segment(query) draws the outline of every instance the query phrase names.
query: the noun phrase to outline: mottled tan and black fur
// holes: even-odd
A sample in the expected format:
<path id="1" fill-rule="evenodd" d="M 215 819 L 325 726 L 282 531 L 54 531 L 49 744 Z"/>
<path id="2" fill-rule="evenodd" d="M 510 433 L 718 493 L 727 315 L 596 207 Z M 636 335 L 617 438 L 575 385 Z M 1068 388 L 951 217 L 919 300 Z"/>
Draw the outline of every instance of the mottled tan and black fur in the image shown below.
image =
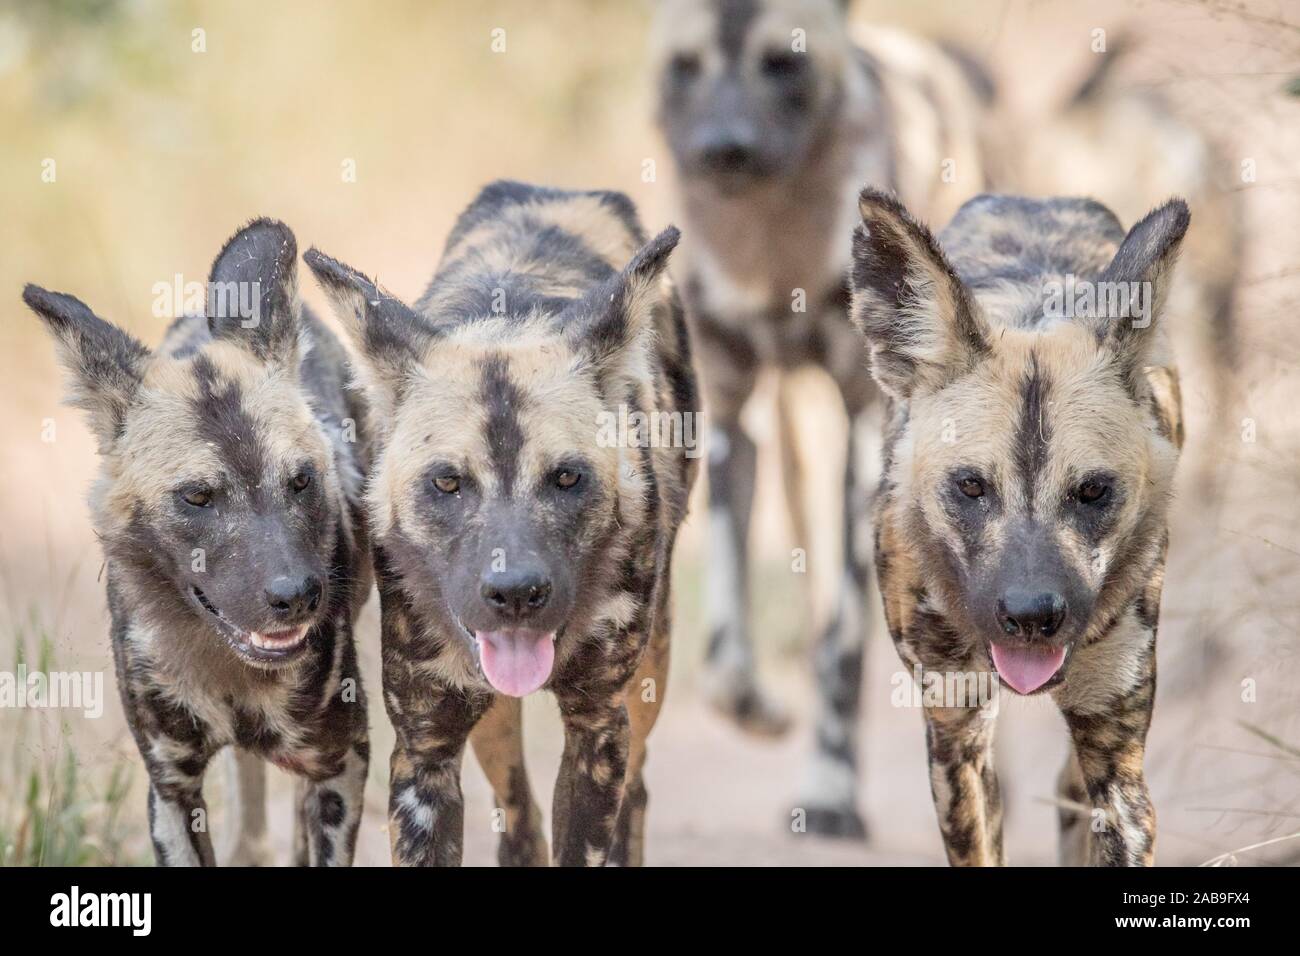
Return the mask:
<path id="1" fill-rule="evenodd" d="M 629 199 L 614 192 L 562 192 L 509 181 L 487 186 L 456 222 L 432 283 L 411 309 L 359 273 L 313 250 L 307 258 L 357 345 L 364 384 L 384 432 L 368 490 L 383 618 L 384 695 L 397 738 L 391 762 L 390 836 L 395 863 L 455 865 L 461 861 L 464 817 L 459 773 L 465 742 L 471 740 L 505 817 L 500 862 L 546 864 L 549 854 L 523 767 L 518 696 L 544 686 L 558 698 L 566 735 L 553 812 L 553 856 L 561 866 L 642 862 L 645 740 L 665 693 L 670 625 L 669 576 L 673 546 L 695 471 L 690 448 L 601 442 L 600 417 L 619 409 L 695 414 L 698 404 L 683 313 L 663 271 L 678 234 L 671 228 L 647 243 Z M 520 642 L 554 641 L 548 676 L 524 691 L 498 690 L 485 656 L 492 633 Z"/>
<path id="2" fill-rule="evenodd" d="M 324 326 L 301 308 L 296 294 L 296 241 L 284 224 L 264 219 L 249 224 L 227 243 L 212 266 L 208 314 L 177 319 L 154 352 L 71 297 L 28 286 L 23 297 L 51 332 L 72 384 L 72 400 L 86 411 L 99 443 L 101 466 L 91 499 L 92 520 L 105 552 L 113 653 L 126 717 L 149 774 L 149 828 L 160 865 L 213 865 L 202 785 L 211 758 L 226 746 L 277 765 L 304 780 L 299 811 L 306 864 L 350 865 L 359 822 L 369 752 L 365 700 L 360 688 L 352 626 L 370 588 L 370 568 L 360 495 L 367 454 L 360 397 L 344 389 L 345 352 Z M 242 820 L 261 820 L 260 808 L 243 807 Z M 261 775 L 259 765 L 241 757 L 240 768 Z"/>
<path id="3" fill-rule="evenodd" d="M 1143 775 L 1143 754 L 1155 690 L 1155 639 L 1167 544 L 1166 514 L 1182 435 L 1177 376 L 1163 348 L 1161 318 L 1189 212 L 1179 199 L 1158 208 L 1126 233 L 1110 210 L 1091 200 L 982 196 L 966 204 L 937 241 L 889 194 L 867 189 L 860 198 L 863 221 L 854 238 L 853 317 L 868 341 L 872 372 L 890 398 L 883 479 L 875 505 L 877 571 L 890 633 L 908 667 L 946 675 L 991 674 L 997 654 L 1030 654 L 1062 661 L 1025 692 L 1049 691 L 1065 718 L 1074 746 L 1061 780 L 1062 799 L 1095 808 L 1090 816 L 1062 809 L 1062 861 L 1103 865 L 1150 864 L 1154 854 L 1154 813 Z M 925 709 L 932 791 L 949 860 L 955 864 L 1004 863 L 1000 799 L 992 754 L 994 719 L 978 705 L 948 702 Z M 1148 293 L 1149 312 L 1129 317 L 1098 308 L 1068 317 L 1050 307 L 1052 284 L 1068 276 L 1094 284 L 1141 283 Z"/>
<path id="4" fill-rule="evenodd" d="M 873 25 L 851 24 L 835 0 L 665 0 L 657 5 L 652 58 L 658 90 L 657 120 L 675 161 L 677 200 L 685 232 L 678 270 L 698 346 L 709 419 L 710 560 L 706 692 L 716 708 L 751 732 L 774 735 L 788 727 L 788 717 L 757 680 L 750 621 L 747 550 L 757 450 L 740 421 L 763 370 L 820 366 L 837 382 L 850 420 L 839 598 L 813 652 L 818 690 L 815 755 L 797 801 L 810 832 L 857 837 L 865 833 L 857 806 L 858 712 L 864 648 L 869 615 L 870 537 L 866 502 L 873 477 L 863 451 L 877 440 L 877 392 L 859 358 L 860 347 L 847 321 L 848 237 L 857 221 L 856 197 L 863 181 L 899 191 L 913 207 L 946 219 L 961 202 L 988 187 L 984 133 L 992 86 L 976 64 L 923 39 Z M 788 430 L 782 440 L 787 490 L 797 528 L 803 526 L 798 457 Z"/>

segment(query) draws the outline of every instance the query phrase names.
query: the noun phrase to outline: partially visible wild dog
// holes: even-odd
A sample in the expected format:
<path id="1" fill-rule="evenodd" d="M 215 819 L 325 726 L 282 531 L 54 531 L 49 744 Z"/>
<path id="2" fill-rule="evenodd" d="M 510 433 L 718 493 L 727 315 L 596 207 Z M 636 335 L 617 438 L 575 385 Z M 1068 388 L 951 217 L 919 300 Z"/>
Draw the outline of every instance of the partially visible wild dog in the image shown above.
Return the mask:
<path id="1" fill-rule="evenodd" d="M 619 193 L 560 191 L 501 181 L 486 187 L 458 220 L 432 282 L 413 310 L 360 274 L 312 249 L 306 256 L 361 354 L 362 376 L 383 433 L 367 493 L 381 598 L 385 702 L 397 736 L 391 763 L 390 838 L 396 864 L 460 864 L 464 824 L 459 766 L 470 738 L 506 816 L 500 862 L 546 864 L 548 852 L 522 762 L 519 698 L 546 687 L 558 698 L 566 738 L 553 809 L 554 856 L 561 865 L 639 864 L 643 853 L 645 739 L 662 704 L 668 665 L 671 555 L 695 472 L 691 448 L 647 434 L 626 442 L 601 440 L 601 421 L 618 413 L 696 416 L 697 398 L 683 313 L 663 271 L 679 234 L 670 227 L 647 244 L 631 202 Z"/>
<path id="2" fill-rule="evenodd" d="M 992 94 L 991 84 L 972 61 L 897 31 L 866 27 L 851 32 L 835 0 L 663 0 L 658 6 L 653 59 L 659 87 L 658 121 L 678 169 L 678 202 L 685 227 L 682 267 L 684 297 L 700 353 L 709 418 L 710 575 L 707 691 L 716 709 L 759 735 L 784 732 L 789 719 L 758 683 L 751 635 L 747 551 L 757 449 L 741 425 L 740 416 L 764 368 L 822 367 L 838 384 L 850 421 L 845 490 L 842 582 L 834 614 L 818 639 L 814 657 L 819 691 L 815 756 L 800 799 L 809 832 L 858 837 L 865 833 L 857 808 L 857 727 L 870 572 L 869 487 L 873 478 L 860 458 L 878 439 L 876 390 L 860 360 L 860 344 L 846 320 L 850 234 L 857 221 L 856 196 L 863 181 L 898 190 L 915 207 L 946 218 L 963 200 L 988 187 L 981 128 Z M 786 447 L 787 491 L 797 521 L 802 507 Z"/>
<path id="3" fill-rule="evenodd" d="M 365 700 L 360 687 L 352 629 L 371 582 L 360 496 L 366 461 L 364 409 L 344 386 L 345 353 L 326 328 L 298 304 L 295 238 L 284 224 L 260 218 L 236 234 L 217 255 L 209 280 L 208 315 L 178 318 L 154 352 L 74 298 L 28 285 L 23 297 L 52 335 L 72 382 L 71 401 L 86 411 L 103 459 L 90 502 L 94 524 L 106 555 L 114 657 L 125 713 L 149 774 L 149 823 L 157 860 L 163 865 L 214 865 L 202 787 L 209 760 L 228 744 L 276 764 L 306 781 L 298 811 L 308 864 L 349 865 L 353 857 L 369 751 Z"/>
<path id="4" fill-rule="evenodd" d="M 890 398 L 883 479 L 876 504 L 876 564 L 889 629 L 901 657 L 915 671 L 969 679 L 992 668 L 1019 695 L 1049 691 L 1068 724 L 1073 749 L 1059 780 L 1061 800 L 1093 807 L 1095 818 L 1069 808 L 1060 811 L 1062 861 L 1100 865 L 1151 864 L 1156 823 L 1142 768 L 1155 688 L 1155 642 L 1168 539 L 1166 516 L 1182 434 L 1178 381 L 1162 344 L 1164 310 L 1190 212 L 1180 199 L 1159 206 L 1126 234 L 1112 212 L 1092 200 L 981 196 L 965 205 L 937 241 L 890 195 L 867 188 L 853 245 L 853 319 L 867 337 L 873 374 Z M 994 722 L 979 701 L 945 701 L 924 707 L 931 785 L 949 861 L 955 864 L 1003 864 L 1001 805 L 992 751 Z M 1073 307 L 1061 307 L 1056 291 L 1066 285 L 1081 291 Z M 1091 307 L 1081 293 L 1088 287 L 1096 296 Z"/>
<path id="5" fill-rule="evenodd" d="M 1006 161 L 1016 167 L 1010 176 L 1018 193 L 1046 196 L 1066 193 L 1091 196 L 1107 205 L 1124 221 L 1135 220 L 1147 210 L 1151 195 L 1177 194 L 1196 209 L 1196 222 L 1190 227 L 1181 254 L 1184 266 L 1170 295 L 1168 311 L 1178 319 L 1170 325 L 1170 340 L 1189 385 L 1183 399 L 1212 425 L 1206 431 L 1237 434 L 1215 419 L 1230 412 L 1238 347 L 1234 310 L 1244 245 L 1244 212 L 1237 165 L 1193 116 L 1185 116 L 1154 87 L 1122 83 L 1115 76 L 1137 60 L 1141 44 L 1136 37 L 1119 36 L 1105 54 L 1093 55 L 1094 67 L 1065 101 L 1044 114 L 1025 117 L 1017 124 L 1024 132 Z M 1221 468 L 1207 467 L 1204 476 L 1213 480 Z M 1125 150 L 1114 149 L 1117 141 L 1127 141 Z M 1130 135 L 1136 128 L 1147 132 L 1139 138 Z"/>

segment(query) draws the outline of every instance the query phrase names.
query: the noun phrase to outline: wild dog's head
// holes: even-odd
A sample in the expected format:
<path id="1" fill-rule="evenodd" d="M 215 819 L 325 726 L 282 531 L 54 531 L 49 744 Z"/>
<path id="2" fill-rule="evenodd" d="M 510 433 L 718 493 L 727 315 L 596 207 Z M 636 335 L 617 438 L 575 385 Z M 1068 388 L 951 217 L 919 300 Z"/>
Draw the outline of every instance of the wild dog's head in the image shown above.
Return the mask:
<path id="1" fill-rule="evenodd" d="M 647 381 L 652 315 L 662 302 L 661 276 L 679 233 L 670 228 L 642 248 L 624 269 L 556 315 L 535 313 L 527 317 L 466 316 L 438 328 L 356 271 L 314 250 L 306 255 L 361 356 L 360 374 L 385 433 L 368 489 L 373 533 L 387 563 L 406 581 L 405 595 L 443 634 L 454 635 L 498 692 L 522 697 L 547 683 L 567 632 L 583 633 L 624 572 L 614 542 L 651 493 L 644 468 L 626 458 L 639 452 L 598 442 L 597 423 L 610 407 L 630 400 Z"/>
<path id="2" fill-rule="evenodd" d="M 842 78 L 854 55 L 844 27 L 841 4 L 833 0 L 664 0 L 658 5 L 653 46 L 654 73 L 658 84 L 658 121 L 683 176 L 711 182 L 725 192 L 736 192 L 763 179 L 797 173 L 817 141 L 833 127 Z"/>
<path id="3" fill-rule="evenodd" d="M 1155 415 L 1146 367 L 1189 214 L 1179 199 L 1155 210 L 1124 236 L 1118 225 L 1104 243 L 1085 235 L 1077 245 L 1094 249 L 1090 282 L 1145 283 L 1150 311 L 1132 318 L 1093 313 L 1071 321 L 1033 322 L 1027 311 L 1044 307 L 1043 293 L 1032 263 L 1012 264 L 997 281 L 963 282 L 934 238 L 890 196 L 867 189 L 859 201 L 863 220 L 854 239 L 853 316 L 866 338 L 875 379 L 896 401 L 906 403 L 906 422 L 896 434 L 886 481 L 905 516 L 905 535 L 936 597 L 966 635 L 984 642 L 1003 681 L 1025 694 L 1063 681 L 1072 648 L 1101 634 L 1147 581 L 1164 541 L 1166 508 L 1178 449 Z M 986 257 L 1014 255 L 1021 239 L 996 232 Z M 1056 237 L 1043 245 L 1050 259 L 1072 243 Z M 1077 200 L 1084 212 L 1102 208 Z"/>
<path id="4" fill-rule="evenodd" d="M 71 380 L 71 401 L 85 410 L 100 447 L 101 470 L 92 501 L 96 529 L 111 565 L 139 609 L 164 626 L 198 620 L 222 637 L 242 661 L 267 668 L 296 661 L 306 649 L 308 630 L 326 609 L 340 498 L 331 447 L 300 388 L 295 239 L 285 225 L 258 219 L 233 237 L 215 259 L 209 282 L 207 331 L 198 315 L 189 345 L 154 353 L 75 298 L 28 285 L 23 299 L 44 320 Z"/>

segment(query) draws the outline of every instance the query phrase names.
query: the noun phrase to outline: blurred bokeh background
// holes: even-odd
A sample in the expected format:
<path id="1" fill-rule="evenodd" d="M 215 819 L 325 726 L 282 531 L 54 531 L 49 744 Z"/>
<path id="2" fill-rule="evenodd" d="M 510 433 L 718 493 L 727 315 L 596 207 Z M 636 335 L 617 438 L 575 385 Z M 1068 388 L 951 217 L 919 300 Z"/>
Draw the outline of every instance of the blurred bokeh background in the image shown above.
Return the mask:
<path id="1" fill-rule="evenodd" d="M 0 863 L 148 863 L 143 770 L 116 700 L 98 551 L 84 502 L 97 462 L 80 414 L 60 405 L 61 384 L 49 343 L 18 297 L 26 280 L 74 294 L 148 343 L 156 343 L 170 316 L 154 314 L 155 283 L 203 280 L 220 242 L 255 214 L 285 219 L 299 237 L 374 274 L 393 292 L 413 300 L 427 281 L 453 219 L 484 182 L 503 176 L 568 187 L 625 190 L 653 232 L 672 219 L 672 164 L 654 129 L 646 46 L 651 0 L 297 2 L 122 0 L 4 0 L 0 8 L 0 664 L 105 672 L 108 701 L 101 720 L 71 712 L 0 710 Z M 1241 369 L 1223 398 L 1187 381 L 1191 435 L 1177 500 L 1160 638 L 1161 687 L 1147 756 L 1164 863 L 1198 863 L 1234 852 L 1242 864 L 1300 860 L 1300 794 L 1300 398 L 1296 326 L 1300 282 L 1300 13 L 1292 2 L 1174 0 L 1083 5 L 1050 0 L 854 4 L 855 20 L 900 25 L 961 42 L 995 72 L 1009 129 L 1033 128 L 1087 72 L 1093 29 L 1123 32 L 1139 41 L 1116 83 L 1166 100 L 1215 145 L 1217 187 L 1241 204 L 1245 234 L 1237 315 Z M 669 703 L 650 743 L 648 861 L 655 864 L 940 863 L 943 855 L 928 793 L 921 716 L 889 704 L 898 662 L 880 625 L 869 654 L 862 743 L 869 844 L 834 843 L 790 832 L 790 814 L 812 731 L 808 644 L 835 576 L 836 504 L 818 509 L 807 578 L 790 573 L 790 533 L 771 456 L 760 471 L 754 589 L 763 668 L 797 717 L 794 732 L 776 743 L 744 739 L 698 703 L 694 682 L 703 646 L 701 508 L 687 527 L 676 572 L 678 608 Z M 999 728 L 1010 860 L 1039 865 L 1055 858 L 1054 777 L 1066 750 L 1063 724 L 1048 700 L 1005 704 Z M 799 444 L 809 462 L 810 500 L 835 503 L 844 424 L 827 381 L 800 375 Z M 357 861 L 386 864 L 386 775 L 391 733 L 378 700 L 377 601 L 372 599 L 359 631 L 372 705 L 373 765 Z M 539 698 L 526 704 L 530 771 L 546 808 L 562 742 L 552 700 Z M 466 762 L 466 862 L 494 860 L 490 792 L 471 759 Z M 272 844 L 288 860 L 290 782 L 273 770 Z M 761 395 L 749 417 L 760 443 L 775 430 Z M 218 767 L 209 788 L 218 847 L 223 804 Z M 1119 157 L 1133 141 L 1157 133 L 1136 127 L 1112 144 Z"/>

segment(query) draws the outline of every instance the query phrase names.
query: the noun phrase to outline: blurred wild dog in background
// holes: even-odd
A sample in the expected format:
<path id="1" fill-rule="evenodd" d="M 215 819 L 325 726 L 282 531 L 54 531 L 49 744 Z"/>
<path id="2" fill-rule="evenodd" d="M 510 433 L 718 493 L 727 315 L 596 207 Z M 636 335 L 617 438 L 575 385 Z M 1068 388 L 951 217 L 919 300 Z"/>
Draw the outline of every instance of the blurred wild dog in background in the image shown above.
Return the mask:
<path id="1" fill-rule="evenodd" d="M 1137 221 L 1150 207 L 1153 197 L 1178 195 L 1196 212 L 1180 252 L 1183 264 L 1166 305 L 1170 339 L 1183 375 L 1185 404 L 1201 423 L 1200 439 L 1220 434 L 1234 440 L 1237 429 L 1224 424 L 1236 396 L 1232 394 L 1239 361 L 1234 312 L 1244 244 L 1241 180 L 1232 178 L 1239 166 L 1194 118 L 1174 107 L 1154 84 L 1123 80 L 1142 60 L 1142 43 L 1135 32 L 1112 36 L 1105 52 L 1097 53 L 1087 74 L 1066 97 L 1011 120 L 1021 132 L 1000 160 L 1017 193 L 1039 196 L 1076 195 L 1100 200 L 1124 222 Z M 1200 481 L 1217 485 L 1222 471 L 1222 450 L 1216 442 L 1201 442 Z"/>
<path id="2" fill-rule="evenodd" d="M 861 195 L 862 223 L 854 238 L 853 317 L 868 342 L 872 372 L 890 399 L 883 478 L 876 504 L 876 565 L 889 629 L 902 659 L 915 672 L 966 675 L 993 671 L 1018 694 L 1051 693 L 1068 726 L 1073 747 L 1060 776 L 1061 860 L 1067 864 L 1138 865 L 1154 862 L 1155 817 L 1144 778 L 1144 749 L 1155 693 L 1155 642 L 1168 541 L 1166 515 L 1183 432 L 1178 381 L 1165 344 L 1164 319 L 1190 211 L 1182 200 L 1170 200 L 1125 232 L 1112 212 L 1092 200 L 982 196 L 965 204 L 937 241 L 893 196 L 868 188 Z M 985 709 L 944 702 L 924 709 L 932 791 L 949 860 L 955 864 L 1003 864 L 1001 801 L 993 755 L 994 721 Z M 1064 304 L 1044 289 L 1092 289 L 1095 297 Z"/>
<path id="3" fill-rule="evenodd" d="M 974 60 L 895 30 L 867 28 L 850 32 L 842 5 L 830 0 L 666 0 L 657 6 L 652 63 L 658 85 L 657 119 L 677 166 L 678 203 L 685 233 L 680 267 L 686 304 L 696 338 L 709 418 L 709 502 L 710 554 L 706 691 L 714 707 L 752 733 L 781 734 L 789 718 L 758 682 L 749 613 L 747 550 L 757 450 L 741 424 L 741 414 L 763 369 L 823 368 L 837 384 L 850 420 L 850 436 L 844 480 L 843 567 L 836 606 L 816 644 L 814 659 L 818 690 L 815 755 L 799 798 L 809 832 L 860 837 L 866 832 L 857 807 L 857 730 L 870 579 L 869 504 L 874 477 L 865 461 L 879 444 L 877 392 L 862 362 L 860 342 L 847 320 L 849 239 L 858 220 L 856 198 L 863 181 L 898 191 L 912 207 L 945 220 L 962 201 L 987 187 L 987 151 L 981 138 L 994 89 Z M 781 407 L 786 485 L 799 546 L 808 547 L 792 431 L 783 399 Z"/>
<path id="4" fill-rule="evenodd" d="M 603 422 L 609 415 L 699 415 L 684 314 L 664 271 L 679 234 L 672 227 L 647 242 L 630 200 L 618 193 L 562 191 L 499 181 L 486 187 L 457 220 L 432 283 L 412 309 L 355 271 L 313 250 L 306 256 L 358 348 L 361 375 L 383 437 L 368 491 L 381 602 L 384 697 L 397 736 L 391 763 L 390 838 L 395 863 L 453 865 L 461 862 L 464 819 L 459 769 L 469 738 L 507 817 L 498 858 L 504 864 L 547 864 L 548 850 L 524 769 L 519 698 L 546 687 L 557 696 L 566 737 L 553 808 L 554 854 L 560 865 L 640 864 L 647 797 L 642 775 L 647 741 L 666 689 L 670 628 L 670 560 L 696 469 L 694 449 L 649 434 L 611 440 Z"/>
<path id="5" fill-rule="evenodd" d="M 352 628 L 371 586 L 370 564 L 360 498 L 368 456 L 359 395 L 345 388 L 345 352 L 327 329 L 298 302 L 295 237 L 282 223 L 259 218 L 230 239 L 211 266 L 207 314 L 178 318 L 154 352 L 74 298 L 28 285 L 23 298 L 45 323 L 72 382 L 71 401 L 85 410 L 99 446 L 102 467 L 91 497 L 92 519 L 105 553 L 113 654 L 126 717 L 149 774 L 149 826 L 158 863 L 165 865 L 214 865 L 202 785 L 211 758 L 225 746 L 238 747 L 244 794 L 262 798 L 263 759 L 299 776 L 297 843 L 298 863 L 350 866 L 357 837 L 369 751 L 365 698 L 361 691 Z M 261 821 L 264 808 L 244 804 L 240 822 Z M 239 833 L 236 846 L 255 854 L 257 834 Z"/>

